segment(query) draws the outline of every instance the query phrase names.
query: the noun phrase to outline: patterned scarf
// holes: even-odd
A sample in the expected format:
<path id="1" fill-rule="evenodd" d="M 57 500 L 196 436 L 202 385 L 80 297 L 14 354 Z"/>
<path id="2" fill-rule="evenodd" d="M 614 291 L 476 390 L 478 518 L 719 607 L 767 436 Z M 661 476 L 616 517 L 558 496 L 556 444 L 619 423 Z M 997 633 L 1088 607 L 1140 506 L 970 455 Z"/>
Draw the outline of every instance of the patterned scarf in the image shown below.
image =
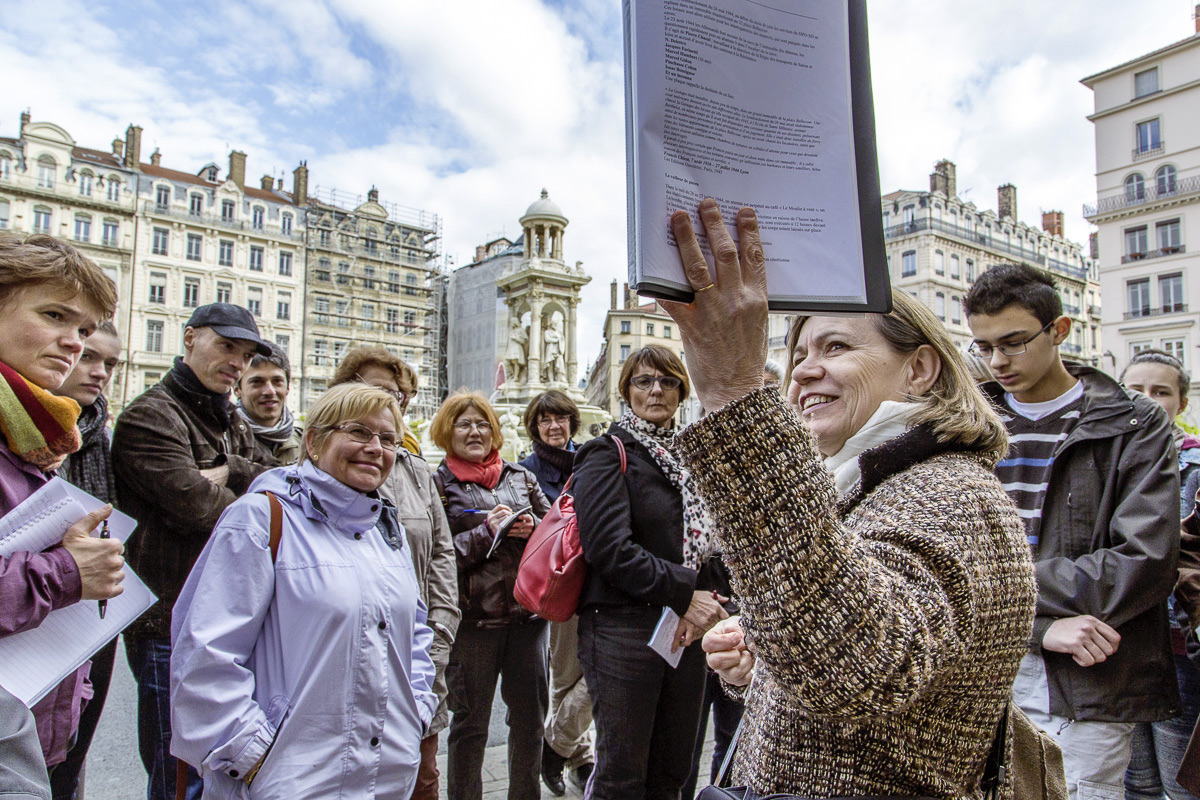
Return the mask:
<path id="1" fill-rule="evenodd" d="M 690 475 L 679 463 L 670 450 L 675 437 L 675 430 L 660 427 L 637 416 L 628 410 L 616 424 L 625 429 L 650 452 L 655 461 L 673 485 L 681 491 L 683 507 L 683 542 L 684 566 L 698 571 L 713 551 L 713 524 L 702 499 L 696 491 Z"/>
<path id="2" fill-rule="evenodd" d="M 291 411 L 285 406 L 278 422 L 272 426 L 263 426 L 254 421 L 246 411 L 243 404 L 239 402 L 236 406 L 236 410 L 239 415 L 250 427 L 256 438 L 269 444 L 272 450 L 287 441 L 292 435 L 294 427 L 294 417 Z"/>
<path id="3" fill-rule="evenodd" d="M 82 439 L 82 444 L 79 450 L 67 457 L 58 472 L 62 478 L 104 502 L 115 503 L 115 481 L 112 468 L 109 439 L 107 431 L 108 401 L 103 395 L 99 395 L 93 404 L 83 409 L 78 422 L 78 426 Z"/>
<path id="4" fill-rule="evenodd" d="M 10 450 L 20 458 L 45 472 L 57 469 L 69 453 L 76 452 L 82 441 L 76 425 L 81 409 L 77 402 L 70 398 L 56 396 L 30 382 L 6 364 L 0 362 L 0 427 Z"/>
<path id="5" fill-rule="evenodd" d="M 503 466 L 503 462 L 498 451 L 494 447 L 482 463 L 470 462 L 460 458 L 452 453 L 447 453 L 445 459 L 447 466 L 455 477 L 461 481 L 479 484 L 490 490 L 495 488 L 500 478 Z"/>

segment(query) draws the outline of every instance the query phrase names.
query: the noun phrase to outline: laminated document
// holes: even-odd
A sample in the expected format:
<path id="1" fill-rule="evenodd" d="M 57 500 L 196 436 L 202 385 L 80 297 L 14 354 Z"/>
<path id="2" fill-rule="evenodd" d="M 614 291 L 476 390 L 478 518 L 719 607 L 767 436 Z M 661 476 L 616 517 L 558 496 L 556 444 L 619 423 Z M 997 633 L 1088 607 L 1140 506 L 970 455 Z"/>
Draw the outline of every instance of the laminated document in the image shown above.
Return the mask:
<path id="1" fill-rule="evenodd" d="M 865 0 L 624 0 L 625 28 L 627 169 L 630 281 L 640 294 L 688 302 L 695 296 L 681 265 L 668 220 L 676 209 L 688 210 L 707 255 L 707 243 L 696 215 L 701 199 L 715 198 L 736 240 L 733 223 L 737 209 L 749 205 L 757 211 L 767 263 L 769 303 L 774 311 L 887 312 L 892 300 L 884 243 L 867 40 Z"/>
<path id="2" fill-rule="evenodd" d="M 123 593 L 107 601 L 106 618 L 100 619 L 97 601 L 83 601 L 51 612 L 38 627 L 0 638 L 0 685 L 31 707 L 155 603 L 157 598 L 126 564 Z M 0 556 L 8 557 L 17 552 L 39 552 L 60 542 L 69 527 L 105 503 L 56 476 L 0 520 Z M 136 527 L 136 520 L 114 509 L 108 519 L 110 536 L 125 541 Z"/>

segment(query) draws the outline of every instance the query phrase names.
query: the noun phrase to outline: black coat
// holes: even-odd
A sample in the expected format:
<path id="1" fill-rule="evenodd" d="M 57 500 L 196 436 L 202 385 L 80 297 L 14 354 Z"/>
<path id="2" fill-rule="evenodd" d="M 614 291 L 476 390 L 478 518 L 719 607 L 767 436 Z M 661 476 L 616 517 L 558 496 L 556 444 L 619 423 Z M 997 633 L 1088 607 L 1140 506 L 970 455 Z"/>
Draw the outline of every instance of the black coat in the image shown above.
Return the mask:
<path id="1" fill-rule="evenodd" d="M 681 615 L 685 614 L 695 590 L 721 588 L 715 569 L 706 565 L 700 572 L 683 566 L 683 513 L 681 492 L 672 484 L 650 454 L 628 431 L 614 423 L 608 432 L 617 435 L 625 445 L 628 464 L 626 474 L 621 475 L 618 448 L 607 436 L 595 437 L 580 448 L 575 459 L 571 493 L 574 497 L 581 542 L 590 571 L 580 599 L 580 610 L 591 604 L 668 606 Z"/>

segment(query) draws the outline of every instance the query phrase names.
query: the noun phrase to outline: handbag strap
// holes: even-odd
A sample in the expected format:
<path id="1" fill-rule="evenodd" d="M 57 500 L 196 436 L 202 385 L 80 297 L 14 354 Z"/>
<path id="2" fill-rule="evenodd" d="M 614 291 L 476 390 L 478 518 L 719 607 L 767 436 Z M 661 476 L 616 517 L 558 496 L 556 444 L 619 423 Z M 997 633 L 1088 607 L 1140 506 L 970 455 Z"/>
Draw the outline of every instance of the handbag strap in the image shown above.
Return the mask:
<path id="1" fill-rule="evenodd" d="M 609 433 L 608 435 L 616 445 L 620 459 L 621 469 L 621 473 L 625 474 L 627 470 L 627 457 L 624 445 L 620 438 L 617 435 Z"/>
<path id="2" fill-rule="evenodd" d="M 730 773 L 733 760 L 735 754 L 742 734 L 745 723 L 745 715 L 740 719 L 738 725 L 727 749 L 723 760 L 713 785 L 721 788 L 728 787 L 731 779 Z"/>

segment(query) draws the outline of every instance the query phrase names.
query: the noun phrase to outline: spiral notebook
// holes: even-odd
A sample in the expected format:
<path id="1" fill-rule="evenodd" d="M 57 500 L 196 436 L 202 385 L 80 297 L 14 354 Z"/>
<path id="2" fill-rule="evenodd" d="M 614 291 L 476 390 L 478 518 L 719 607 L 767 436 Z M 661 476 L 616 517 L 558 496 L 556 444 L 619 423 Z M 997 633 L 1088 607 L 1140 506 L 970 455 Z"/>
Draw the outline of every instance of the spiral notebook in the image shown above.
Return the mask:
<path id="1" fill-rule="evenodd" d="M 105 618 L 101 621 L 96 601 L 84 601 L 51 612 L 37 628 L 0 638 L 0 685 L 31 707 L 158 600 L 126 564 L 123 594 L 109 600 Z M 54 478 L 0 520 L 0 556 L 8 557 L 17 552 L 39 552 L 59 542 L 69 527 L 89 512 L 104 505 L 98 499 L 59 478 Z M 129 516 L 114 510 L 109 518 L 109 534 L 126 541 L 138 523 Z"/>

